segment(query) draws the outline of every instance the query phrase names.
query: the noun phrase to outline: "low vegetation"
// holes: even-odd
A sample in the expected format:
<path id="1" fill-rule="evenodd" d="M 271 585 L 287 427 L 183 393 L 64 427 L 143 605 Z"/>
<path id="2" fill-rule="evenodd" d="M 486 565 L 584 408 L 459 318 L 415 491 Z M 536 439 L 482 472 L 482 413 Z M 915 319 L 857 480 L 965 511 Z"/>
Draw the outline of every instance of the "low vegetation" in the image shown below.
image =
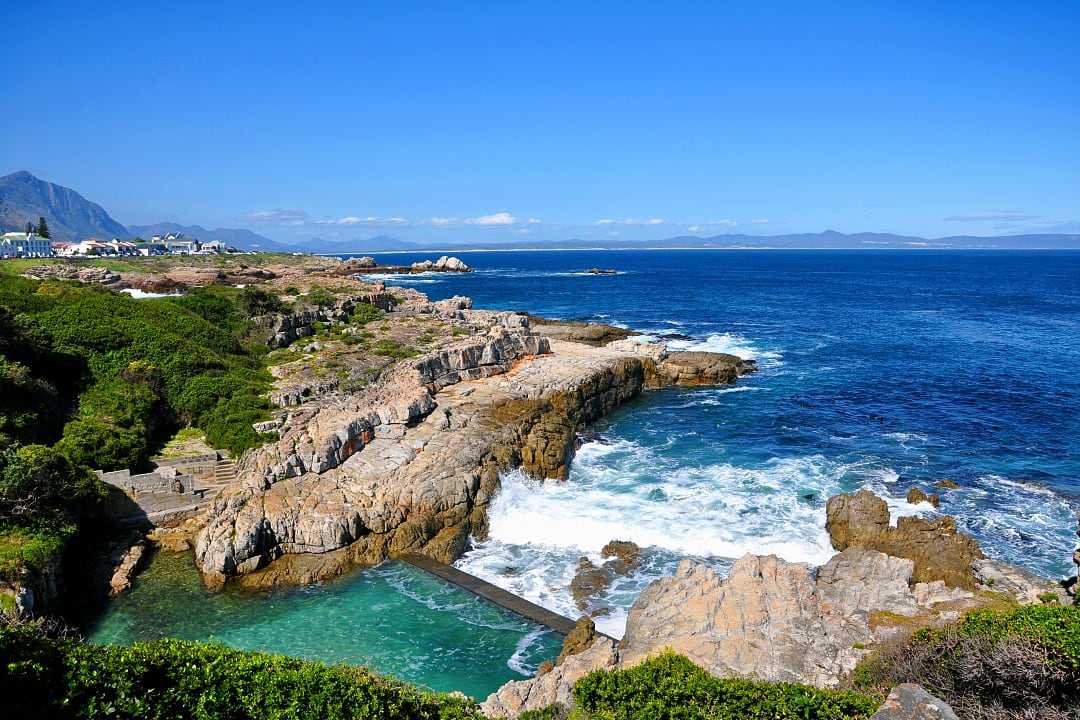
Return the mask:
<path id="1" fill-rule="evenodd" d="M 720 678 L 713 676 L 684 657 L 668 652 L 628 669 L 594 671 L 577 682 L 573 691 L 577 706 L 570 714 L 561 705 L 523 714 L 519 720 L 558 720 L 569 717 L 578 720 L 855 720 L 873 715 L 880 703 L 877 699 L 856 692 L 825 690 L 797 684 L 759 682 L 738 678 Z"/>
<path id="2" fill-rule="evenodd" d="M 463 697 L 427 692 L 357 667 L 333 666 L 275 655 L 238 651 L 221 645 L 175 640 L 162 640 L 125 646 L 99 646 L 64 638 L 50 638 L 33 625 L 11 625 L 0 629 L 0 718 L 87 718 L 148 719 L 215 718 L 275 720 L 318 718 L 322 720 L 373 718 L 431 720 L 481 719 L 475 703 Z"/>
<path id="3" fill-rule="evenodd" d="M 954 625 L 941 629 L 923 629 L 883 645 L 857 667 L 851 678 L 851 686 L 859 691 L 883 694 L 899 683 L 916 682 L 933 694 L 950 703 L 960 717 L 996 719 L 1037 717 L 1056 718 L 1080 718 L 1080 607 L 1045 604 L 1019 607 L 1007 610 L 991 609 L 971 612 Z"/>

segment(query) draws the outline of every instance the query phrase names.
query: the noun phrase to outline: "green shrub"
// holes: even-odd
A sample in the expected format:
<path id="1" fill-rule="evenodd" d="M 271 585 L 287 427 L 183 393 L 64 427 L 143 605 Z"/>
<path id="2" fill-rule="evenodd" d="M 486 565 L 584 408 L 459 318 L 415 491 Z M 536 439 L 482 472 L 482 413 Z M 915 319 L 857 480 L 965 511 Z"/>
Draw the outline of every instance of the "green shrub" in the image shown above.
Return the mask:
<path id="1" fill-rule="evenodd" d="M 374 354 L 399 359 L 403 359 L 416 356 L 418 354 L 416 350 L 393 339 L 381 339 L 376 342 L 372 350 Z"/>
<path id="2" fill-rule="evenodd" d="M 368 323 L 382 319 L 384 315 L 382 311 L 373 305 L 366 303 L 358 303 L 355 308 L 349 320 L 354 324 L 362 326 Z"/>
<path id="3" fill-rule="evenodd" d="M 867 718 L 875 712 L 879 704 L 877 700 L 854 692 L 822 690 L 803 685 L 765 683 L 736 678 L 716 678 L 684 657 L 667 652 L 626 670 L 599 670 L 585 676 L 575 684 L 574 696 L 582 712 L 596 720 L 651 720 L 682 719 L 782 720 L 847 719 Z"/>
<path id="4" fill-rule="evenodd" d="M 328 665 L 279 656 L 239 651 L 219 645 L 176 640 L 162 640 L 125 646 L 101 646 L 44 638 L 37 629 L 17 626 L 0 629 L 0 717 L 222 718 L 279 720 L 309 718 L 336 720 L 340 718 L 480 719 L 475 703 L 463 698 L 426 692 L 360 668 Z"/>
<path id="5" fill-rule="evenodd" d="M 885 643 L 858 664 L 848 683 L 857 690 L 882 694 L 899 683 L 917 683 L 950 704 L 960 717 L 1074 717 L 1068 713 L 1080 706 L 1080 607 L 1053 605 L 1029 605 L 1006 610 L 985 609 L 972 612 L 953 625 L 943 628 L 926 628 Z"/>

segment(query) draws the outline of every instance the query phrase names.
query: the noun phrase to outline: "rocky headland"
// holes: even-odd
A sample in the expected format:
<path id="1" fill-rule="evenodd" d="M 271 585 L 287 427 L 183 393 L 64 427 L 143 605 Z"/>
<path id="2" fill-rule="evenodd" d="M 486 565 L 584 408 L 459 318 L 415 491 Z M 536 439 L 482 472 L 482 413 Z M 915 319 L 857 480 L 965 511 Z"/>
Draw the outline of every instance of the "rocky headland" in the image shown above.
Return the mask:
<path id="1" fill-rule="evenodd" d="M 527 315 L 473 309 L 467 297 L 431 302 L 419 292 L 396 289 L 391 318 L 398 324 L 419 323 L 444 335 L 437 349 L 383 367 L 376 380 L 361 388 L 330 384 L 309 387 L 275 420 L 278 439 L 241 457 L 237 482 L 218 494 L 195 540 L 195 561 L 212 587 L 232 578 L 247 587 L 308 582 L 333 575 L 357 564 L 372 564 L 400 553 L 419 552 L 448 563 L 462 554 L 469 536 L 485 536 L 488 506 L 499 487 L 499 473 L 519 467 L 536 478 L 566 479 L 578 430 L 649 387 L 727 383 L 755 369 L 753 363 L 730 355 L 668 352 L 661 344 L 638 344 L 613 327 L 598 332 L 622 339 L 600 345 L 591 326 L 586 339 L 577 340 L 581 326 L 548 321 L 534 327 Z M 295 335 L 276 327 L 273 337 Z"/>

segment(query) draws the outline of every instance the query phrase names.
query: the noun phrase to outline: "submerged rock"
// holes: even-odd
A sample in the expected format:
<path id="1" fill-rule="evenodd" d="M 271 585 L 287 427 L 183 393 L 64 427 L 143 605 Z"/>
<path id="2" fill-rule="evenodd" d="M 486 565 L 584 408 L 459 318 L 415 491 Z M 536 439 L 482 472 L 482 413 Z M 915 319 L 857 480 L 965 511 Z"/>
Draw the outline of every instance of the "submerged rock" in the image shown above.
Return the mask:
<path id="1" fill-rule="evenodd" d="M 911 504 L 915 504 L 923 502 L 928 502 L 935 508 L 939 506 L 940 502 L 940 498 L 938 494 L 928 494 L 916 487 L 912 487 L 908 492 L 906 496 L 906 501 Z"/>

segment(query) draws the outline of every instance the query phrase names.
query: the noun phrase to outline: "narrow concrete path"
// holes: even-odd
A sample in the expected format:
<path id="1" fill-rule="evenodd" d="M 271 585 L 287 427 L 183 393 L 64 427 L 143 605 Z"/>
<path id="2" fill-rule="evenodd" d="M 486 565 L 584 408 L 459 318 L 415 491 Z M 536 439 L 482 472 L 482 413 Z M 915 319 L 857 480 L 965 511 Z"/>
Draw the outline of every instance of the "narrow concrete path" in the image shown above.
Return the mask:
<path id="1" fill-rule="evenodd" d="M 575 627 L 575 621 L 553 612 L 509 592 L 477 577 L 423 555 L 414 552 L 393 557 L 414 566 L 474 594 L 565 636 Z"/>

